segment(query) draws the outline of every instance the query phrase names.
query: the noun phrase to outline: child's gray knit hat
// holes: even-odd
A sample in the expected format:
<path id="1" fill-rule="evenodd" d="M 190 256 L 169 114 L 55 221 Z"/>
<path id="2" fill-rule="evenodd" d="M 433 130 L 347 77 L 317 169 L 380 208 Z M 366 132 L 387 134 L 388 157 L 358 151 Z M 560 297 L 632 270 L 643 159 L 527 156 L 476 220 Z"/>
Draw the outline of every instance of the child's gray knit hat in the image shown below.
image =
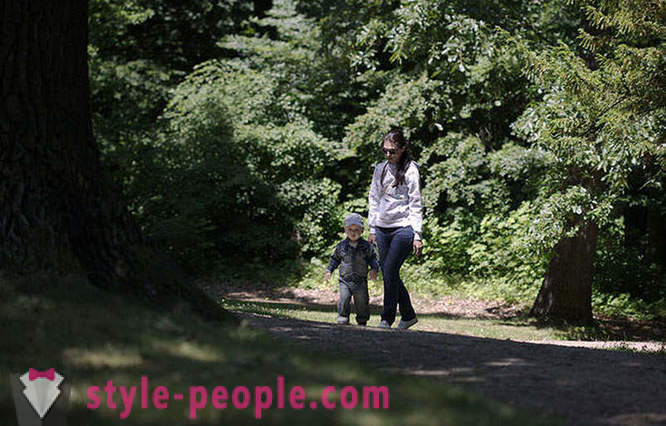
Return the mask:
<path id="1" fill-rule="evenodd" d="M 356 213 L 350 213 L 345 217 L 344 221 L 344 225 L 345 227 L 353 225 L 357 225 L 362 228 L 364 227 L 363 220 L 362 216 Z"/>

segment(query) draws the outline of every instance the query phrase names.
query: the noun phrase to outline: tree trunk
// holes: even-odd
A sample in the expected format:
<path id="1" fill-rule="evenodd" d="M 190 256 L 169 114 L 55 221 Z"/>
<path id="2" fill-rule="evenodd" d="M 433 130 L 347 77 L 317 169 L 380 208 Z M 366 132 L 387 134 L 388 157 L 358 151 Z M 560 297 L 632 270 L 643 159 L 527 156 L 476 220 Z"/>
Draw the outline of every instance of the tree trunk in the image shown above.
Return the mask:
<path id="1" fill-rule="evenodd" d="M 598 233 L 597 225 L 592 223 L 582 227 L 576 236 L 569 238 L 564 238 L 555 245 L 553 256 L 549 264 L 540 290 L 529 315 L 543 317 L 575 323 L 590 323 L 592 319 L 591 298 L 591 287 L 593 275 L 593 262 Z"/>
<path id="2" fill-rule="evenodd" d="M 93 137 L 90 112 L 87 49 L 88 0 L 30 1 L 1 0 L 0 5 L 0 65 L 2 104 L 0 108 L 0 229 L 1 259 L 3 269 L 21 272 L 49 269 L 70 269 L 77 262 L 95 283 L 108 285 L 116 282 L 124 269 L 120 263 L 127 245 L 140 241 L 140 235 L 122 203 L 112 190 L 110 180 L 102 170 L 98 148 Z"/>
<path id="3" fill-rule="evenodd" d="M 207 318 L 224 319 L 229 315 L 197 287 L 190 284 L 174 263 L 145 244 L 135 223 L 101 165 L 100 153 L 92 132 L 88 67 L 88 0 L 26 1 L 0 0 L 0 218 L 0 271 L 21 274 L 39 271 L 70 272 L 77 269 L 86 273 L 92 283 L 101 286 L 119 288 L 163 302 L 162 307 L 185 300 Z"/>

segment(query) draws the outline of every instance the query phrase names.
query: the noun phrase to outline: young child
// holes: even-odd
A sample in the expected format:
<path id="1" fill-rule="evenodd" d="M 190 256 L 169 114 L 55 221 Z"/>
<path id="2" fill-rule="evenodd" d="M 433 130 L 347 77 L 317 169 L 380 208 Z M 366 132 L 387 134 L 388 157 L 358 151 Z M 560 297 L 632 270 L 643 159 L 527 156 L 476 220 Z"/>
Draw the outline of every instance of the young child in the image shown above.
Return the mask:
<path id="1" fill-rule="evenodd" d="M 353 295 L 356 312 L 356 320 L 359 325 L 366 325 L 370 316 L 369 309 L 369 298 L 367 277 L 368 273 L 368 267 L 370 267 L 370 277 L 373 281 L 377 279 L 377 272 L 379 267 L 373 247 L 360 236 L 363 232 L 363 219 L 359 214 L 351 213 L 344 219 L 344 228 L 347 238 L 337 244 L 333 254 L 325 276 L 325 283 L 329 282 L 332 273 L 340 264 L 339 277 L 339 295 L 337 324 L 349 324 L 350 302 Z"/>

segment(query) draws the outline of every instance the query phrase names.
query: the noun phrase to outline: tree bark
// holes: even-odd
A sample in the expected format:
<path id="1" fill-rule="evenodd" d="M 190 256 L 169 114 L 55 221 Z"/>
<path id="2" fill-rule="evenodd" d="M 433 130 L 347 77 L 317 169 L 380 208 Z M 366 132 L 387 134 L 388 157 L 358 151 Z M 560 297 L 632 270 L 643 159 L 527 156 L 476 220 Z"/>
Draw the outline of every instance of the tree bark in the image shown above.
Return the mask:
<path id="1" fill-rule="evenodd" d="M 541 288 L 530 312 L 531 316 L 542 317 L 574 323 L 592 323 L 591 294 L 591 287 L 593 275 L 593 263 L 596 244 L 598 236 L 598 228 L 594 222 L 583 226 L 574 237 L 561 239 L 555 246 L 553 256 L 548 266 Z"/>
<path id="2" fill-rule="evenodd" d="M 1 258 L 3 269 L 19 272 L 72 268 L 72 262 L 78 262 L 95 283 L 109 285 L 116 282 L 125 268 L 120 264 L 127 246 L 140 241 L 140 234 L 101 167 L 99 151 L 92 132 L 89 98 L 90 94 L 88 74 L 87 41 L 88 0 L 30 1 L 1 0 L 0 5 L 0 76 L 2 96 L 0 111 L 0 228 Z"/>
<path id="3" fill-rule="evenodd" d="M 197 287 L 193 285 L 174 263 L 147 245 L 108 174 L 102 168 L 99 149 L 92 132 L 88 67 L 88 0 L 0 0 L 0 271 L 15 274 L 48 271 L 62 273 L 85 272 L 91 283 L 149 297 L 163 307 L 185 300 L 206 318 L 225 319 L 230 316 Z"/>

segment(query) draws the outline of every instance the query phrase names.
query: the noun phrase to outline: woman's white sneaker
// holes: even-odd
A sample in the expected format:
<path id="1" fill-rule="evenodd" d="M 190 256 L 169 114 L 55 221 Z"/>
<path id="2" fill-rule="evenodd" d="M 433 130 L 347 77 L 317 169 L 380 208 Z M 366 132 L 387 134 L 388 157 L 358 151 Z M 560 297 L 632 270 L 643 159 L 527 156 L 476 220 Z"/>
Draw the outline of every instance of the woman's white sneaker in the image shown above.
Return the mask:
<path id="1" fill-rule="evenodd" d="M 378 328 L 389 329 L 391 328 L 391 324 L 390 326 L 387 321 L 383 320 L 381 320 L 378 326 Z"/>
<path id="2" fill-rule="evenodd" d="M 401 320 L 398 325 L 397 328 L 400 329 L 407 329 L 412 326 L 418 322 L 418 320 L 416 317 L 411 320 L 407 321 L 405 321 Z"/>

